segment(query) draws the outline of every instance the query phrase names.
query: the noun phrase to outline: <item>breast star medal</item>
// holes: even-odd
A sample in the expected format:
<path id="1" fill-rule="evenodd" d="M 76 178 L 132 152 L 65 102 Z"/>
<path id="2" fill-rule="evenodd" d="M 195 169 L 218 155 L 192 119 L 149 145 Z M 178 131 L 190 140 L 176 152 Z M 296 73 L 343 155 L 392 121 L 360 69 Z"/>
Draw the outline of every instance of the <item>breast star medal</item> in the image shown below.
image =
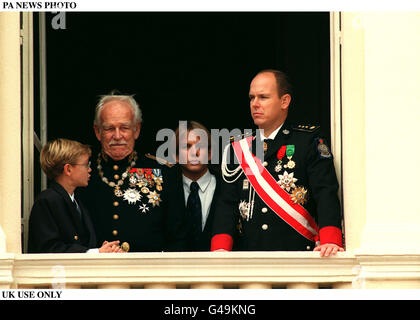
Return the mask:
<path id="1" fill-rule="evenodd" d="M 281 171 L 282 167 L 282 159 L 285 155 L 286 151 L 286 146 L 284 145 L 278 150 L 277 155 L 277 163 L 274 170 L 278 173 L 279 172 Z"/>
<path id="2" fill-rule="evenodd" d="M 284 164 L 284 168 L 294 169 L 296 164 L 295 163 L 293 160 L 291 160 L 294 154 L 295 150 L 295 146 L 293 145 L 287 145 L 286 150 L 286 155 L 289 161 L 288 162 L 285 166 Z"/>
<path id="3" fill-rule="evenodd" d="M 124 200 L 128 201 L 129 204 L 134 204 L 141 199 L 141 195 L 140 194 L 137 190 L 132 188 L 127 188 L 129 189 L 125 190 L 123 197 L 124 197 Z"/>
<path id="4" fill-rule="evenodd" d="M 294 178 L 294 174 L 293 172 L 289 174 L 286 170 L 282 175 L 278 175 L 279 179 L 279 180 L 277 183 L 284 189 L 288 192 L 290 192 L 291 189 L 295 189 L 296 187 L 295 183 L 297 180 L 297 178 Z"/>
<path id="5" fill-rule="evenodd" d="M 147 196 L 149 199 L 149 203 L 150 203 L 154 206 L 152 207 L 159 206 L 159 205 L 162 200 L 160 199 L 160 195 L 155 191 L 151 191 Z"/>
<path id="6" fill-rule="evenodd" d="M 291 200 L 295 203 L 302 205 L 307 202 L 307 190 L 303 187 L 296 187 L 298 188 L 294 189 L 291 195 Z"/>

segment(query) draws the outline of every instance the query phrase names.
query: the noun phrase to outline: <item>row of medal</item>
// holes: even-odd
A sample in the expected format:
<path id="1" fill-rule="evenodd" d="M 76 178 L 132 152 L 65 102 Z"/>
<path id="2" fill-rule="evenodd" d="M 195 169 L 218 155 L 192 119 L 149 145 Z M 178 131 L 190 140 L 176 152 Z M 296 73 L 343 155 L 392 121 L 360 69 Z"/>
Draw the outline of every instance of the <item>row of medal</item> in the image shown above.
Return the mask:
<path id="1" fill-rule="evenodd" d="M 119 185 L 115 186 L 114 193 L 116 197 L 121 197 L 125 200 L 130 204 L 136 204 L 139 200 L 140 202 L 145 195 L 148 199 L 148 204 L 152 204 L 153 207 L 160 205 L 161 200 L 159 192 L 163 190 L 163 179 L 161 169 L 138 168 L 134 168 L 129 171 L 129 187 L 124 191 L 121 190 Z M 149 209 L 146 203 L 141 203 L 139 209 L 145 214 Z M 154 187 L 155 191 L 150 190 Z M 136 188 L 138 187 L 140 191 Z"/>
<path id="2" fill-rule="evenodd" d="M 294 172 L 287 173 L 286 169 L 283 173 L 278 175 L 279 180 L 277 182 L 282 188 L 290 194 L 292 201 L 296 204 L 302 205 L 306 203 L 307 199 L 307 191 L 304 187 L 300 186 L 296 186 L 295 181 L 296 183 L 298 179 L 294 177 Z M 279 173 L 283 168 L 292 170 L 296 167 L 296 163 L 292 160 L 295 150 L 295 145 L 282 145 L 278 151 L 277 156 L 277 163 L 275 168 L 275 172 Z M 285 154 L 288 160 L 287 164 L 282 165 L 282 160 Z"/>
<path id="3" fill-rule="evenodd" d="M 285 170 L 283 173 L 278 175 L 279 179 L 277 182 L 281 188 L 288 192 L 293 202 L 302 205 L 307 202 L 307 190 L 301 186 L 296 186 L 295 181 L 296 183 L 298 179 L 294 177 L 294 172 L 289 173 Z M 296 165 L 295 161 L 292 160 L 295 150 L 295 145 L 284 145 L 278 150 L 277 157 L 277 163 L 274 170 L 277 174 L 283 169 L 291 169 L 295 169 Z M 239 208 L 240 215 L 244 220 L 249 221 L 252 217 L 254 199 L 255 191 L 250 188 L 250 183 L 248 179 L 243 179 L 243 190 L 248 190 L 251 192 L 249 201 L 241 200 L 239 204 Z M 287 155 L 288 162 L 284 166 L 282 160 Z M 239 221 L 238 228 L 241 230 L 243 222 Z"/>
<path id="4" fill-rule="evenodd" d="M 292 158 L 294 154 L 295 150 L 295 146 L 293 145 L 283 145 L 278 151 L 277 156 L 277 160 L 278 158 L 277 164 L 274 170 L 278 173 L 282 170 L 282 168 L 294 169 L 296 165 Z M 287 165 L 286 163 L 283 167 L 282 162 L 282 160 L 285 155 L 287 156 L 288 160 Z"/>

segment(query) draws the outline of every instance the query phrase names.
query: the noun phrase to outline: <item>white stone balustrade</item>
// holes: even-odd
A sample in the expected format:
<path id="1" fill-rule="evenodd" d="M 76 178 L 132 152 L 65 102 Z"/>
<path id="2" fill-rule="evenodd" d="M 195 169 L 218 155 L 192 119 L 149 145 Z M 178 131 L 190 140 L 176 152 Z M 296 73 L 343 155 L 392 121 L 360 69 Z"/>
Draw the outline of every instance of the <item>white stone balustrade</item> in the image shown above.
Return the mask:
<path id="1" fill-rule="evenodd" d="M 282 288 L 287 289 L 346 288 L 350 289 L 379 288 L 420 288 L 420 253 L 403 255 L 399 254 L 364 255 L 345 252 L 329 258 L 320 258 L 317 252 L 212 252 L 198 253 L 188 252 L 184 253 L 139 253 L 115 254 L 0 254 L 0 288 L 71 288 L 126 289 L 130 288 L 141 289 L 217 289 L 226 288 L 249 289 L 270 289 Z"/>

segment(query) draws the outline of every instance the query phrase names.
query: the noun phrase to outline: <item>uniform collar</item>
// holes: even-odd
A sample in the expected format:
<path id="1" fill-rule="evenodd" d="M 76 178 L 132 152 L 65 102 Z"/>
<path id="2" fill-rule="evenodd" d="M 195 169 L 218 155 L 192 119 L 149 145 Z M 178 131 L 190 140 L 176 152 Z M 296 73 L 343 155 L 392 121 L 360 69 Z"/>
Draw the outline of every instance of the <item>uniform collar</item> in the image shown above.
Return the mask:
<path id="1" fill-rule="evenodd" d="M 284 123 L 283 122 L 280 126 L 267 137 L 266 137 L 263 135 L 261 130 L 259 130 L 259 134 L 261 141 L 262 141 L 266 140 L 264 139 L 275 140 L 276 137 L 279 131 L 282 127 Z"/>
<path id="2" fill-rule="evenodd" d="M 123 159 L 119 160 L 115 160 L 101 151 L 98 157 L 98 160 L 100 160 L 100 164 L 102 167 L 104 172 L 110 173 L 109 172 L 110 170 L 117 172 L 123 171 L 130 167 L 130 166 L 134 166 L 137 161 L 138 157 L 139 156 L 135 157 L 136 153 L 134 151 L 129 155 Z M 99 161 L 98 164 L 99 166 Z"/>
<path id="3" fill-rule="evenodd" d="M 129 163 L 133 160 L 134 155 L 134 151 L 130 154 L 124 158 L 120 160 L 115 160 L 113 159 L 102 151 L 100 152 L 103 163 L 110 163 L 119 165 L 123 165 Z"/>
<path id="4" fill-rule="evenodd" d="M 264 157 L 266 159 L 277 153 L 278 150 L 282 145 L 287 144 L 288 139 L 291 135 L 291 127 L 289 123 L 286 118 L 284 123 L 275 130 L 269 137 L 269 139 L 273 137 L 273 141 L 270 146 L 270 147 Z M 264 137 L 261 135 L 259 130 L 257 130 L 257 137 L 258 135 L 261 137 L 254 139 L 258 141 L 263 141 Z M 259 140 L 256 139 L 261 139 Z"/>

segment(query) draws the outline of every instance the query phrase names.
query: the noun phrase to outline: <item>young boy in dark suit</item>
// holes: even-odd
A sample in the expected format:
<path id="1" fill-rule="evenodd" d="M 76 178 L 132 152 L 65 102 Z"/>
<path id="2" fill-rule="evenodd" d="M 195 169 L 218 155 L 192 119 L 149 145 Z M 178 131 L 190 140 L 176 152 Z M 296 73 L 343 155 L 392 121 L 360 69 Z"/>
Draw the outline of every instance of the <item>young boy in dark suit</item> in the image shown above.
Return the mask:
<path id="1" fill-rule="evenodd" d="M 108 252 L 122 252 L 118 241 L 110 242 L 105 241 L 100 248 L 97 248 L 95 232 L 87 210 L 79 200 L 75 198 L 74 192 L 77 187 L 87 186 L 91 172 L 89 159 L 91 154 L 90 147 L 75 141 L 64 139 L 59 139 L 49 142 L 42 148 L 40 156 L 41 168 L 52 182 L 49 188 L 40 193 L 34 203 L 30 214 L 28 248 L 28 253 L 72 253 L 95 252 L 103 253 Z"/>
<path id="2" fill-rule="evenodd" d="M 213 224 L 214 210 L 214 204 L 219 192 L 220 176 L 209 164 L 211 157 L 211 138 L 208 129 L 203 125 L 195 121 L 187 121 L 185 127 L 180 127 L 175 131 L 176 145 L 177 175 L 177 191 L 172 194 L 177 204 L 177 210 L 184 211 L 184 231 L 186 232 L 187 244 L 186 251 L 210 251 Z"/>

